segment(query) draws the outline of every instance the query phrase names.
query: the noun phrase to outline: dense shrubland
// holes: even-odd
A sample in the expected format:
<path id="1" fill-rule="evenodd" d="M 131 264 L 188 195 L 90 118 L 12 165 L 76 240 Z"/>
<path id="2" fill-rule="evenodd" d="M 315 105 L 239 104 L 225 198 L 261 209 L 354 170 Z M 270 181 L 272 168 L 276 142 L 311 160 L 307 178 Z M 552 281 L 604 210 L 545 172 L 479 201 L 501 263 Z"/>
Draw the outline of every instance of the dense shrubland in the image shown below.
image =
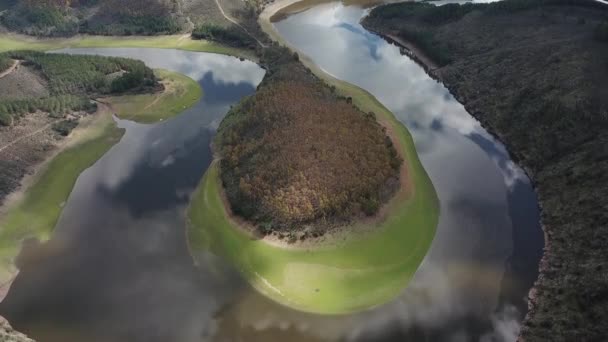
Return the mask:
<path id="1" fill-rule="evenodd" d="M 33 35 L 52 36 L 69 36 L 78 33 L 78 21 L 73 10 L 62 1 L 31 1 L 23 0 L 18 2 L 2 16 L 1 23 L 11 30 Z"/>
<path id="2" fill-rule="evenodd" d="M 54 130 L 63 136 L 65 136 L 69 135 L 72 130 L 78 125 L 78 120 L 72 119 L 67 119 L 56 123 L 52 126 L 53 130 Z"/>
<path id="3" fill-rule="evenodd" d="M 171 7 L 165 1 L 153 0 L 83 0 L 79 1 L 57 0 L 18 0 L 2 17 L 2 23 L 11 30 L 33 35 L 48 36 L 69 36 L 79 33 L 85 33 L 107 35 L 140 35 L 169 34 L 179 32 L 182 28 L 176 19 Z"/>
<path id="4" fill-rule="evenodd" d="M 330 225 L 347 223 L 355 217 L 375 214 L 382 203 L 388 200 L 397 188 L 401 160 L 381 126 L 377 123 L 373 113 L 363 113 L 351 104 L 350 99 L 337 97 L 333 90 L 322 82 L 297 61 L 296 57 L 283 48 L 271 47 L 263 51 L 262 62 L 268 66 L 268 75 L 256 93 L 231 110 L 220 126 L 215 143 L 216 150 L 221 156 L 221 178 L 234 213 L 256 224 L 263 232 L 296 230 L 309 223 L 326 228 Z"/>
<path id="5" fill-rule="evenodd" d="M 255 47 L 256 41 L 240 28 L 235 26 L 225 27 L 212 24 L 203 24 L 194 29 L 191 36 L 195 39 L 203 39 L 223 43 L 231 46 L 247 48 Z"/>
<path id="6" fill-rule="evenodd" d="M 164 2 L 156 0 L 131 0 L 127 1 L 119 0 L 99 0 L 100 7 L 96 15 L 84 22 L 81 28 L 81 32 L 93 34 L 112 35 L 141 35 L 170 34 L 178 32 L 182 29 L 172 14 L 171 8 Z"/>
<path id="7" fill-rule="evenodd" d="M 457 21 L 466 15 L 474 11 L 488 15 L 500 15 L 555 6 L 574 6 L 588 8 L 607 13 L 608 7 L 593 0 L 506 0 L 498 2 L 486 3 L 449 4 L 438 6 L 424 2 L 407 2 L 391 4 L 374 8 L 363 21 L 364 25 L 370 29 L 387 33 L 396 34 L 418 46 L 436 63 L 440 66 L 444 66 L 453 61 L 455 57 L 453 49 L 455 45 L 441 40 L 436 37 L 438 28 L 451 22 Z M 601 39 L 603 30 L 601 25 L 598 29 L 597 39 Z"/>
<path id="8" fill-rule="evenodd" d="M 10 58 L 23 60 L 23 65 L 30 65 L 41 72 L 49 82 L 49 89 L 52 94 L 82 94 L 93 93 L 106 94 L 110 93 L 117 83 L 123 83 L 123 80 L 135 77 L 135 81 L 128 81 L 129 88 L 134 88 L 138 86 L 149 86 L 154 84 L 155 77 L 153 71 L 140 61 L 126 58 L 109 57 L 86 55 L 49 54 L 41 52 L 27 51 L 14 51 L 6 53 Z M 108 77 L 109 74 L 124 72 L 120 77 L 114 78 Z M 127 87 L 118 87 L 117 91 L 125 91 Z"/>
<path id="9" fill-rule="evenodd" d="M 157 83 L 153 71 L 140 61 L 124 58 L 54 54 L 30 51 L 13 51 L 1 54 L 0 58 L 9 58 L 22 60 L 23 67 L 29 67 L 41 74 L 48 82 L 49 97 L 6 100 L 0 100 L 0 125 L 10 125 L 14 121 L 25 114 L 39 110 L 47 112 L 58 118 L 71 111 L 95 111 L 95 104 L 90 101 L 90 97 L 129 91 L 141 91 L 155 87 Z"/>
<path id="10" fill-rule="evenodd" d="M 416 4 L 387 5 L 373 10 L 371 19 L 364 20 L 364 24 L 382 33 L 398 34 L 415 29 L 428 33 L 436 45 L 447 49 L 453 61 L 433 72 L 483 125 L 492 131 L 505 143 L 514 159 L 524 167 L 534 182 L 541 206 L 542 223 L 547 241 L 528 315 L 522 326 L 521 339 L 529 342 L 544 341 L 602 341 L 608 334 L 608 325 L 604 324 L 608 313 L 608 279 L 606 275 L 608 255 L 608 212 L 606 208 L 608 192 L 608 96 L 608 43 L 607 6 L 598 2 L 555 0 L 540 1 L 506 0 L 495 4 L 466 6 L 446 16 L 442 10 Z M 472 8 L 476 10 L 458 19 L 464 8 Z"/>

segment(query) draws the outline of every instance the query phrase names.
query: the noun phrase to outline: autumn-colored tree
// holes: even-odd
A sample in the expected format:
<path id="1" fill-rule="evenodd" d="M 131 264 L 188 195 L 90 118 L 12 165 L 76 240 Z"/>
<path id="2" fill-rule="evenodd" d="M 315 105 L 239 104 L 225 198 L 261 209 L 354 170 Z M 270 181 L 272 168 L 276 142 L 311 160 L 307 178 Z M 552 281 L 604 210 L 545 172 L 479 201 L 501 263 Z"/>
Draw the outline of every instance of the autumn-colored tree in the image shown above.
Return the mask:
<path id="1" fill-rule="evenodd" d="M 276 70 L 269 70 L 271 74 L 254 95 L 230 112 L 219 129 L 216 145 L 221 155 L 221 174 L 226 193 L 234 212 L 256 223 L 278 230 L 292 230 L 310 224 L 323 226 L 346 223 L 355 217 L 374 214 L 382 203 L 389 199 L 397 188 L 401 162 L 390 140 L 372 113 L 363 113 L 345 99 L 337 97 L 332 90 L 315 77 L 299 63 L 294 63 L 290 53 L 284 60 L 291 61 Z"/>

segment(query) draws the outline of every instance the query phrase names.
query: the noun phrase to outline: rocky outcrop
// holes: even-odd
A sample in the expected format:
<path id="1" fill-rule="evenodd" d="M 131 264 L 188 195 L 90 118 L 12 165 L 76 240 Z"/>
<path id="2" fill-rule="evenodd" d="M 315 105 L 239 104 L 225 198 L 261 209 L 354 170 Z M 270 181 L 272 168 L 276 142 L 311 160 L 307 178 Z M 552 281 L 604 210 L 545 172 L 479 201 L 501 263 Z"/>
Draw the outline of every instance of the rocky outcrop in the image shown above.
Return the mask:
<path id="1" fill-rule="evenodd" d="M 23 334 L 16 331 L 11 327 L 7 320 L 0 316 L 0 342 L 35 342 Z"/>

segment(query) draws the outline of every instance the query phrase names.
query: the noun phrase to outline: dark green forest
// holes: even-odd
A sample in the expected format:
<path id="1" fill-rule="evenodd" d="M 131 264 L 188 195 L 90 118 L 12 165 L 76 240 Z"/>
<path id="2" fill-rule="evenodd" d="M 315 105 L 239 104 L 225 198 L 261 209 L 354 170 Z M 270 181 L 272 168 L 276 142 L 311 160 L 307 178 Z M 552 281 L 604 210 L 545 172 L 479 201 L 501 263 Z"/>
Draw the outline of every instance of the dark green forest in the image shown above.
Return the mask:
<path id="1" fill-rule="evenodd" d="M 42 75 L 47 82 L 50 96 L 42 98 L 34 98 L 11 100 L 0 100 L 0 125 L 10 125 L 15 120 L 28 113 L 38 110 L 49 112 L 52 116 L 60 118 L 67 112 L 77 110 L 95 111 L 95 105 L 90 99 L 99 96 L 118 93 L 142 91 L 156 87 L 157 83 L 153 71 L 140 61 L 124 58 L 59 54 L 53 54 L 31 51 L 12 51 L 0 54 L 0 60 L 8 58 L 22 60 L 22 66 L 31 68 Z"/>
<path id="2" fill-rule="evenodd" d="M 375 26 L 389 28 L 403 38 L 418 46 L 436 63 L 440 66 L 444 66 L 452 62 L 455 57 L 448 44 L 444 44 L 436 36 L 435 29 L 457 20 L 474 11 L 490 15 L 502 15 L 516 12 L 555 6 L 574 6 L 593 9 L 608 14 L 608 7 L 593 0 L 505 0 L 491 3 L 481 3 L 449 4 L 438 6 L 423 2 L 407 2 L 384 5 L 374 8 L 363 21 L 370 29 L 374 29 Z M 608 39 L 608 24 L 598 26 L 596 36 L 598 40 Z"/>
<path id="3" fill-rule="evenodd" d="M 10 30 L 27 34 L 41 36 L 70 36 L 80 33 L 84 33 L 104 35 L 145 35 L 168 34 L 179 32 L 182 28 L 172 15 L 172 11 L 165 2 L 154 0 L 131 0 L 127 1 L 117 0 L 71 0 L 17 0 L 11 5 L 7 5 L 8 11 L 0 18 L 0 22 Z"/>
<path id="4" fill-rule="evenodd" d="M 363 25 L 377 32 L 408 38 L 410 34 L 425 34 L 426 45 L 419 44 L 431 57 L 441 53 L 449 64 L 429 72 L 442 81 L 459 102 L 488 129 L 504 142 L 513 160 L 523 167 L 532 180 L 542 209 L 541 218 L 547 246 L 536 284 L 533 304 L 522 325 L 521 341 L 603 341 L 608 334 L 608 326 L 603 323 L 608 313 L 606 263 L 608 259 L 607 239 L 608 215 L 605 207 L 608 181 L 608 73 L 608 6 L 594 1 L 578 0 L 505 0 L 485 5 L 448 5 L 440 7 L 415 3 L 393 4 L 379 7 L 371 11 L 371 17 L 364 19 Z"/>
<path id="5" fill-rule="evenodd" d="M 24 1 L 17 1 L 0 19 L 2 24 L 11 30 L 34 35 L 49 36 L 69 36 L 77 33 L 79 25 L 75 14 L 69 6 L 65 6 L 55 1 Z"/>
<path id="6" fill-rule="evenodd" d="M 250 48 L 255 47 L 256 43 L 250 36 L 241 29 L 233 26 L 229 27 L 224 27 L 211 24 L 207 24 L 199 26 L 193 30 L 192 35 L 193 39 L 201 39 L 219 42 L 230 45 L 231 46 L 243 48 Z"/>

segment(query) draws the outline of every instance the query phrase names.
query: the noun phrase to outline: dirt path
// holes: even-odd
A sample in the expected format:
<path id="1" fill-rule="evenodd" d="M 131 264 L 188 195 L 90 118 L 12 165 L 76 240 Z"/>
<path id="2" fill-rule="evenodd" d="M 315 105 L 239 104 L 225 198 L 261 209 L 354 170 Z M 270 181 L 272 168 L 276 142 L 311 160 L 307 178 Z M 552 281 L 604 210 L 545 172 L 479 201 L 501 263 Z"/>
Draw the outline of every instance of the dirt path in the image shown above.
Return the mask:
<path id="1" fill-rule="evenodd" d="M 18 143 L 23 140 L 29 138 L 38 134 L 51 127 L 56 123 L 57 123 L 64 119 L 58 119 L 48 124 L 37 130 L 19 138 L 1 147 L 0 148 L 0 152 L 1 152 L 11 146 Z"/>
<path id="2" fill-rule="evenodd" d="M 262 48 L 266 48 L 267 46 L 259 40 L 253 35 L 243 26 L 237 21 L 226 14 L 221 5 L 219 1 L 220 0 L 214 0 L 217 5 L 221 13 L 227 20 L 236 25 L 240 28 L 258 43 Z"/>
<path id="3" fill-rule="evenodd" d="M 20 60 L 14 60 L 14 61 L 13 65 L 6 70 L 1 73 L 0 74 L 0 79 L 8 75 L 16 69 L 21 62 Z"/>
<path id="4" fill-rule="evenodd" d="M 157 96 L 154 100 L 143 108 L 143 110 L 146 110 L 157 104 L 160 100 L 169 94 L 174 92 L 176 91 L 174 86 L 173 86 L 172 82 L 168 81 L 169 82 L 163 83 L 163 84 L 165 88 L 163 92 Z"/>

